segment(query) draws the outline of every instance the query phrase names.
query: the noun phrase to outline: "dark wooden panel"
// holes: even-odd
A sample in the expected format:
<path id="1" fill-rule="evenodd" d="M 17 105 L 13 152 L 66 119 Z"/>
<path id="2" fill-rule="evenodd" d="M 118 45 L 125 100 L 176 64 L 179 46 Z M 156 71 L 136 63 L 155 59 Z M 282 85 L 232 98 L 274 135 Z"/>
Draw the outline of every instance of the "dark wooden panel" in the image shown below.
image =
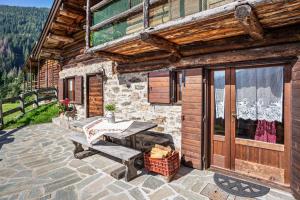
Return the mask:
<path id="1" fill-rule="evenodd" d="M 297 199 L 300 199 L 300 178 L 299 174 L 300 168 L 300 130 L 299 132 L 300 124 L 300 110 L 298 109 L 292 109 L 292 137 L 291 158 L 291 188 L 293 192 L 293 193 Z M 300 91 L 299 89 L 293 89 L 296 87 L 300 84 L 300 81 L 298 69 L 300 69 L 300 58 L 296 63 L 293 68 L 293 72 L 292 78 L 293 76 L 292 87 L 292 108 L 297 107 L 299 107 L 299 103 Z"/>
<path id="2" fill-rule="evenodd" d="M 83 104 L 83 77 L 81 76 L 75 76 L 75 103 L 78 104 Z"/>
<path id="3" fill-rule="evenodd" d="M 185 85 L 182 92 L 182 154 L 184 158 L 186 165 L 196 168 L 201 169 L 202 167 L 201 159 L 202 155 L 202 120 L 202 69 L 191 69 L 185 71 Z"/>
<path id="4" fill-rule="evenodd" d="M 64 99 L 64 79 L 59 79 L 58 86 L 58 100 L 60 101 Z"/>
<path id="5" fill-rule="evenodd" d="M 93 76 L 88 76 L 87 85 L 88 90 L 87 93 L 88 93 L 87 106 L 88 117 L 101 116 L 103 115 L 103 83 L 102 76 L 98 75 L 91 75 Z"/>

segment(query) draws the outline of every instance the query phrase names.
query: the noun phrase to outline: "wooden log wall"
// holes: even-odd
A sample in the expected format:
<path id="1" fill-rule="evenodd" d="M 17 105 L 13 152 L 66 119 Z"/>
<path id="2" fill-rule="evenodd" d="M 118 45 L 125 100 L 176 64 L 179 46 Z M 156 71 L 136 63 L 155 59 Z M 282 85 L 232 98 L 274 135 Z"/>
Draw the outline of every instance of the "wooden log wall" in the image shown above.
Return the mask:
<path id="1" fill-rule="evenodd" d="M 42 61 L 37 79 L 37 87 L 43 88 L 54 87 L 56 88 L 58 84 L 59 75 L 60 69 L 60 65 L 58 61 L 54 60 L 44 60 L 46 61 Z"/>
<path id="2" fill-rule="evenodd" d="M 300 100 L 299 102 L 300 96 L 300 57 L 298 57 L 298 59 L 294 66 L 292 70 L 292 136 L 291 165 L 291 188 L 296 198 L 296 199 L 300 199 L 300 145 Z"/>

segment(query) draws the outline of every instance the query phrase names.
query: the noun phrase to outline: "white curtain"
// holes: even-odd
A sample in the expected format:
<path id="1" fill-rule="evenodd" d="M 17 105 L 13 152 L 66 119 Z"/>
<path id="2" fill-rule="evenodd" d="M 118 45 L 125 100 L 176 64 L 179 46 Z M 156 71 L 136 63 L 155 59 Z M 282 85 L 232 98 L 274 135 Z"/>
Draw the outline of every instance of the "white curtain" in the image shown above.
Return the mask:
<path id="1" fill-rule="evenodd" d="M 260 120 L 275 121 L 282 122 L 283 104 L 283 67 L 266 67 L 264 68 L 242 69 L 236 70 L 236 104 L 237 118 L 242 119 Z"/>
<path id="2" fill-rule="evenodd" d="M 215 112 L 216 118 L 220 118 L 224 119 L 225 100 L 225 71 L 216 71 L 214 72 L 214 76 L 215 100 Z"/>

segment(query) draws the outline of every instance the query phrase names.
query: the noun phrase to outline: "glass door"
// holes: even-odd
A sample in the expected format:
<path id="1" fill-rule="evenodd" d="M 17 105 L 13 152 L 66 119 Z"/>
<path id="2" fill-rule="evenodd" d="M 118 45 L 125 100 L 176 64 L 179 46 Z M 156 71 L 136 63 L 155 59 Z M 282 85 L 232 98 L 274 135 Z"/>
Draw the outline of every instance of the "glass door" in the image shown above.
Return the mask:
<path id="1" fill-rule="evenodd" d="M 210 104 L 211 116 L 210 120 L 211 146 L 211 164 L 213 167 L 230 169 L 240 173 L 274 182 L 283 183 L 287 182 L 287 175 L 289 167 L 287 162 L 289 155 L 286 150 L 288 129 L 285 129 L 285 123 L 288 123 L 289 119 L 287 112 L 289 105 L 284 106 L 284 102 L 287 101 L 285 91 L 288 87 L 287 77 L 284 66 L 275 66 L 271 67 L 249 68 L 229 68 L 222 70 L 212 71 L 210 79 Z"/>

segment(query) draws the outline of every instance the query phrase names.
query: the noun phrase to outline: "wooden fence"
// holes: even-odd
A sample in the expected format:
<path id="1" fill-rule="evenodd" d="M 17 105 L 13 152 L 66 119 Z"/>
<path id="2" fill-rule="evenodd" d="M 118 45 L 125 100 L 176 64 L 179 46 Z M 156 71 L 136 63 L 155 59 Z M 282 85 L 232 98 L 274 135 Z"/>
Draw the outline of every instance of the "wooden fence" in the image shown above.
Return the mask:
<path id="1" fill-rule="evenodd" d="M 36 109 L 38 107 L 40 102 L 48 100 L 57 99 L 57 92 L 56 88 L 43 88 L 41 89 L 35 90 L 28 92 L 22 94 L 16 97 L 9 98 L 0 100 L 0 128 L 1 130 L 4 126 L 4 117 L 20 111 L 24 114 L 25 114 L 25 109 L 30 106 L 32 105 L 36 105 Z M 4 112 L 3 108 L 3 104 L 12 103 L 16 103 L 16 101 L 20 103 L 18 107 L 8 110 Z M 34 96 L 34 100 L 29 100 L 31 101 L 26 102 L 26 98 L 33 96 Z"/>

